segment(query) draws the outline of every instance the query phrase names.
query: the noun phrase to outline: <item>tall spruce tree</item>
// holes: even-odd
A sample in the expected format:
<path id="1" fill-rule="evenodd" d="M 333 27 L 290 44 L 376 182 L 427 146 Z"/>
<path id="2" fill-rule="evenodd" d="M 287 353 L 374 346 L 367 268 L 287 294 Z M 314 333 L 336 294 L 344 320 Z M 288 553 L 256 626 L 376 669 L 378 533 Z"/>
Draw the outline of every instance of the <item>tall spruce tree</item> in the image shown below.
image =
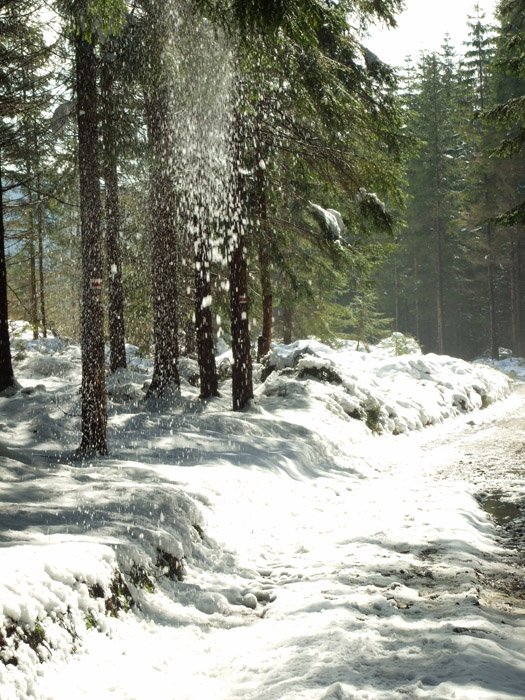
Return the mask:
<path id="1" fill-rule="evenodd" d="M 498 189 L 498 174 L 489 162 L 488 155 L 492 135 L 479 118 L 480 114 L 490 107 L 493 100 L 492 81 L 492 63 L 494 52 L 494 43 L 492 33 L 484 21 L 484 16 L 478 4 L 473 10 L 477 13 L 468 20 L 469 38 L 460 69 L 461 87 L 465 102 L 465 117 L 462 132 L 465 144 L 464 175 L 465 180 L 462 197 L 465 236 L 471 231 L 470 248 L 474 253 L 477 241 L 482 245 L 478 259 L 486 269 L 486 294 L 481 293 L 481 298 L 486 298 L 491 358 L 497 360 L 499 356 L 499 342 L 496 319 L 496 291 L 495 286 L 496 264 L 495 226 L 491 218 Z"/>
<path id="2" fill-rule="evenodd" d="M 491 130 L 496 129 L 500 144 L 490 151 L 493 161 L 493 168 L 498 170 L 502 181 L 498 189 L 499 201 L 494 204 L 493 216 L 495 224 L 503 227 L 502 234 L 508 239 L 510 280 L 510 300 L 512 335 L 511 341 L 514 352 L 521 356 L 525 351 L 525 330 L 524 326 L 525 310 L 523 275 L 523 251 L 525 236 L 525 203 L 523 199 L 523 184 L 525 177 L 525 71 L 523 58 L 525 54 L 525 5 L 522 0 L 501 0 L 498 9 L 499 22 L 493 80 L 496 105 L 492 105 L 485 112 L 486 121 Z"/>
<path id="3" fill-rule="evenodd" d="M 408 235 L 417 244 L 413 249 L 413 264 L 417 271 L 418 302 L 427 309 L 428 316 L 425 320 L 420 314 L 419 325 L 421 334 L 420 339 L 427 348 L 442 353 L 451 348 L 452 320 L 447 301 L 454 288 L 455 281 L 450 273 L 452 269 L 450 262 L 454 255 L 452 234 L 458 174 L 457 158 L 460 147 L 455 121 L 455 94 L 456 80 L 450 47 L 446 43 L 442 52 L 423 55 L 420 61 L 410 101 L 409 125 L 420 142 L 418 153 L 408 164 L 409 191 L 410 199 L 407 211 Z M 433 305 L 434 311 L 429 313 Z"/>
<path id="4" fill-rule="evenodd" d="M 6 235 L 4 204 L 4 192 L 22 186 L 28 194 L 27 199 L 30 205 L 27 221 L 30 234 L 29 248 L 34 242 L 33 211 L 32 207 L 34 190 L 32 153 L 35 131 L 33 127 L 36 102 L 33 98 L 33 86 L 30 78 L 45 58 L 46 51 L 41 32 L 32 20 L 36 8 L 35 3 L 28 0 L 17 2 L 7 0 L 0 5 L 0 82 L 2 89 L 0 100 L 0 392 L 16 385 L 11 361 L 8 319 L 8 288 L 5 241 Z M 31 304 L 34 317 L 35 306 Z M 35 256 L 30 257 L 34 264 Z"/>
<path id="5" fill-rule="evenodd" d="M 151 264 L 155 351 L 153 378 L 148 392 L 150 396 L 161 396 L 169 392 L 178 391 L 180 384 L 178 365 L 179 351 L 178 326 L 177 229 L 176 215 L 177 207 L 175 180 L 178 165 L 176 161 L 174 121 L 173 84 L 175 70 L 172 63 L 175 58 L 171 52 L 171 35 L 177 16 L 176 3 L 152 0 L 145 5 L 147 46 L 150 58 L 149 73 L 145 87 L 145 103 L 149 156 L 149 231 L 151 250 Z"/>
<path id="6" fill-rule="evenodd" d="M 507 80 L 501 80 L 499 90 L 500 103 L 486 111 L 485 116 L 489 121 L 499 123 L 506 128 L 506 133 L 494 155 L 515 157 L 523 163 L 523 152 L 525 141 L 525 0 L 501 0 L 498 8 L 499 26 L 496 59 L 496 68 L 507 76 Z M 522 199 L 522 188 L 518 186 L 515 195 L 515 204 L 499 215 L 497 221 L 506 226 L 516 223 L 521 225 L 525 224 L 525 203 Z"/>
<path id="7" fill-rule="evenodd" d="M 101 92 L 100 97 L 103 164 L 103 172 L 105 188 L 105 226 L 106 262 L 108 290 L 108 314 L 110 357 L 110 372 L 126 367 L 124 312 L 124 297 L 122 277 L 122 261 L 120 237 L 120 218 L 118 168 L 119 133 L 123 122 L 119 119 L 118 98 L 115 85 L 115 48 L 116 38 L 106 43 L 101 68 Z"/>
<path id="8" fill-rule="evenodd" d="M 104 340 L 104 315 L 102 291 L 104 275 L 102 221 L 102 206 L 100 192 L 100 168 L 98 118 L 97 58 L 94 50 L 98 35 L 95 24 L 102 31 L 108 31 L 112 19 L 119 17 L 123 4 L 117 0 L 74 0 L 65 4 L 72 30 L 75 53 L 76 108 L 78 131 L 78 155 L 82 252 L 82 307 L 81 330 L 82 368 L 82 436 L 78 452 L 80 456 L 107 453 L 107 421 Z"/>
<path id="9" fill-rule="evenodd" d="M 82 456 L 94 453 L 107 454 L 106 426 L 107 422 L 105 376 L 104 335 L 104 317 L 102 293 L 104 274 L 103 264 L 102 207 L 100 195 L 99 167 L 97 74 L 93 35 L 86 38 L 79 32 L 75 37 L 76 90 L 78 131 L 78 151 L 82 248 L 82 309 L 81 332 L 82 362 L 82 437 L 79 451 Z"/>

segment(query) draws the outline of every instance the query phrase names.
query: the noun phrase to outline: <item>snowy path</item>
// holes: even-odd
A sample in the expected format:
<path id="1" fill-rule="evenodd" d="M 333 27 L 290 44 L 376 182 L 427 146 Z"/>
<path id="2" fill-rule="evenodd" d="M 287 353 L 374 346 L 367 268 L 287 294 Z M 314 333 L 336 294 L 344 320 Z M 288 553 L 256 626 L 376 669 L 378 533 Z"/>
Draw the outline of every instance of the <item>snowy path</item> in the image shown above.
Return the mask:
<path id="1" fill-rule="evenodd" d="M 140 616 L 127 616 L 111 630 L 111 639 L 93 632 L 84 650 L 67 663 L 45 669 L 40 692 L 53 700 L 168 697 L 188 700 L 245 698 L 251 700 L 395 700 L 402 698 L 496 700 L 525 699 L 524 610 L 486 582 L 509 571 L 506 554 L 498 544 L 494 526 L 479 507 L 465 481 L 452 480 L 451 475 L 475 482 L 476 469 L 491 464 L 499 485 L 508 450 L 515 453 L 515 427 L 525 420 L 524 390 L 520 386 L 509 400 L 485 413 L 455 421 L 424 435 L 379 438 L 354 447 L 351 464 L 372 470 L 369 479 L 356 478 L 351 469 L 303 474 L 286 455 L 276 454 L 275 470 L 246 465 L 242 458 L 238 467 L 177 469 L 176 483 L 212 504 L 207 516 L 209 531 L 232 552 L 230 569 L 214 580 L 212 571 L 207 582 L 227 593 L 242 585 L 273 601 L 254 609 L 232 606 L 227 615 L 218 610 L 199 619 L 181 612 L 179 604 L 158 593 Z M 259 437 L 256 450 L 276 453 L 275 439 Z M 190 568 L 183 590 L 191 590 L 193 576 Z M 203 585 L 203 573 L 194 579 Z"/>

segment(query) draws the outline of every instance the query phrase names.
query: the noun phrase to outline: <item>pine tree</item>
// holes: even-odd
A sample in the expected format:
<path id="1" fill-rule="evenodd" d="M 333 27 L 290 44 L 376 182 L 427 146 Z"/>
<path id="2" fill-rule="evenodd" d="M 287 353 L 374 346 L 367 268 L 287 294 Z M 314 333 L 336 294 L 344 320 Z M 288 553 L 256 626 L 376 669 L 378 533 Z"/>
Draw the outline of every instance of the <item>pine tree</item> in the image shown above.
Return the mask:
<path id="1" fill-rule="evenodd" d="M 450 311 L 450 301 L 456 281 L 451 275 L 451 261 L 454 257 L 453 219 L 459 178 L 457 157 L 461 151 L 455 121 L 455 94 L 456 80 L 450 47 L 445 45 L 442 55 L 435 53 L 423 55 L 419 64 L 419 72 L 410 102 L 409 124 L 420 143 L 419 152 L 408 163 L 409 192 L 410 198 L 407 210 L 408 237 L 412 242 L 413 255 L 412 262 L 419 281 L 416 285 L 418 295 L 420 340 L 428 347 L 442 353 L 452 347 L 451 331 L 447 337 L 447 329 L 452 328 L 453 316 Z M 431 314 L 432 300 L 436 310 Z M 422 316 L 424 307 L 428 316 Z"/>
<path id="2" fill-rule="evenodd" d="M 0 392 L 16 385 L 11 361 L 8 320 L 8 294 L 6 252 L 5 244 L 6 236 L 4 205 L 4 192 L 13 189 L 25 181 L 28 190 L 30 178 L 29 153 L 32 146 L 28 124 L 32 107 L 28 97 L 31 87 L 28 81 L 28 66 L 33 67 L 39 60 L 44 51 L 38 29 L 31 24 L 30 19 L 35 9 L 34 3 L 25 0 L 21 2 L 6 1 L 0 8 L 0 82 L 2 86 L 2 94 L 0 98 Z M 10 175 L 6 179 L 6 166 L 8 162 L 12 166 Z M 21 169 L 15 167 L 16 163 L 24 165 Z M 31 228 L 32 209 L 28 222 Z"/>
<path id="3" fill-rule="evenodd" d="M 113 65 L 115 57 L 111 43 L 106 41 L 104 58 L 101 69 L 101 100 L 103 159 L 103 169 L 105 188 L 105 208 L 106 228 L 105 232 L 107 277 L 108 285 L 108 315 L 111 373 L 126 366 L 125 334 L 124 319 L 124 296 L 122 280 L 122 261 L 120 241 L 120 218 L 118 172 L 118 130 L 121 125 L 118 112 L 114 70 Z"/>
<path id="4" fill-rule="evenodd" d="M 0 144 L 0 391 L 3 391 L 10 387 L 15 387 L 15 381 L 11 358 L 8 319 L 7 274 L 5 251 L 5 233 L 3 203 L 2 155 L 2 147 Z"/>
<path id="5" fill-rule="evenodd" d="M 498 9 L 500 23 L 496 61 L 497 68 L 508 76 L 509 80 L 501 82 L 501 87 L 506 81 L 505 90 L 510 90 L 510 94 L 501 94 L 502 101 L 486 111 L 485 116 L 489 121 L 499 123 L 506 127 L 507 132 L 495 154 L 499 156 L 511 157 L 515 156 L 523 161 L 523 150 L 525 142 L 525 63 L 524 59 L 525 49 L 525 0 L 501 0 Z M 520 201 L 521 192 L 519 187 L 515 195 L 516 202 L 505 212 L 498 215 L 497 222 L 509 227 L 515 223 L 522 225 L 525 223 L 525 202 Z"/>
<path id="6" fill-rule="evenodd" d="M 148 42 L 151 58 L 149 82 L 145 85 L 145 107 L 148 138 L 150 177 L 149 188 L 149 222 L 151 253 L 152 294 L 153 304 L 155 349 L 153 378 L 148 392 L 150 396 L 161 396 L 167 392 L 178 391 L 180 384 L 178 365 L 179 349 L 178 332 L 178 297 L 176 219 L 177 204 L 174 186 L 177 164 L 175 160 L 175 134 L 173 129 L 172 98 L 172 84 L 173 74 L 170 70 L 169 37 L 175 15 L 175 8 L 172 2 L 153 0 L 147 8 Z"/>
<path id="7" fill-rule="evenodd" d="M 499 198 L 492 213 L 495 224 L 503 227 L 502 232 L 508 239 L 510 280 L 510 301 L 513 351 L 521 356 L 525 351 L 524 308 L 524 293 L 522 276 L 523 266 L 523 243 L 525 236 L 525 203 L 523 199 L 523 184 L 525 176 L 525 120 L 524 116 L 525 94 L 525 72 L 523 59 L 525 50 L 525 6 L 522 0 L 502 0 L 498 9 L 499 22 L 493 80 L 496 105 L 491 105 L 484 115 L 488 126 L 497 132 L 499 145 L 490 149 L 494 169 L 500 173 Z"/>
<path id="8" fill-rule="evenodd" d="M 82 438 L 78 453 L 82 455 L 107 454 L 106 426 L 107 422 L 106 403 L 102 288 L 103 280 L 102 231 L 102 210 L 99 179 L 99 161 L 96 60 L 93 43 L 94 38 L 86 39 L 80 32 L 75 38 L 76 83 L 78 134 L 78 152 L 82 241 L 82 320 L 81 325 L 82 369 Z"/>
<path id="9" fill-rule="evenodd" d="M 232 376 L 232 390 L 233 410 L 243 409 L 253 397 L 252 362 L 250 348 L 247 258 L 245 224 L 247 217 L 246 204 L 246 190 L 243 156 L 243 146 L 245 142 L 240 107 L 235 107 L 231 135 L 231 153 L 232 171 L 229 192 L 229 202 L 227 226 L 228 234 L 230 304 L 233 363 Z"/>
<path id="10" fill-rule="evenodd" d="M 494 207 L 497 188 L 497 174 L 488 162 L 487 154 L 491 135 L 478 117 L 490 106 L 491 96 L 491 65 L 494 53 L 492 36 L 488 28 L 483 22 L 484 16 L 477 4 L 474 9 L 477 15 L 469 20 L 470 36 L 463 62 L 461 75 L 466 104 L 466 122 L 464 131 L 467 156 L 465 166 L 466 185 L 462 199 L 465 212 L 466 229 L 479 235 L 481 228 L 484 234 L 482 254 L 487 276 L 486 295 L 488 306 L 490 352 L 492 359 L 499 359 L 499 343 L 496 320 L 495 264 L 494 225 L 490 217 Z"/>

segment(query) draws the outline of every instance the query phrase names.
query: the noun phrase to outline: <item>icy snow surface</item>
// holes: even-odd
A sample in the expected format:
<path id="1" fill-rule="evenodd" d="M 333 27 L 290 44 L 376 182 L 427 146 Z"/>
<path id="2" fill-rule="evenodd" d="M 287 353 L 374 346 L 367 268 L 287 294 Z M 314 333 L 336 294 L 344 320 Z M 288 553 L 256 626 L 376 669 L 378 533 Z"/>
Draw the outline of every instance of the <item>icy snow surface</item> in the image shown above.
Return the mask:
<path id="1" fill-rule="evenodd" d="M 0 398 L 0 659 L 0 697 L 4 700 L 150 699 L 197 700 L 374 700 L 429 699 L 501 700 L 525 698 L 524 625 L 520 616 L 482 596 L 481 576 L 495 575 L 506 566 L 493 523 L 480 508 L 468 483 L 435 477 L 446 456 L 447 435 L 512 410 L 508 379 L 496 369 L 433 355 L 413 354 L 395 357 L 389 343 L 364 354 L 348 342 L 335 351 L 313 340 L 275 347 L 262 374 L 254 403 L 246 412 L 230 412 L 229 379 L 222 386 L 223 397 L 202 403 L 190 381 L 183 381 L 182 394 L 172 405 L 154 410 L 144 402 L 142 387 L 152 366 L 129 345 L 130 367 L 108 381 L 110 456 L 83 463 L 70 459 L 79 439 L 79 355 L 77 346 L 60 339 L 29 341 L 17 327 L 15 371 L 22 390 Z M 446 450 L 423 450 L 429 440 L 442 441 Z M 181 370 L 186 380 L 195 371 L 190 361 Z"/>

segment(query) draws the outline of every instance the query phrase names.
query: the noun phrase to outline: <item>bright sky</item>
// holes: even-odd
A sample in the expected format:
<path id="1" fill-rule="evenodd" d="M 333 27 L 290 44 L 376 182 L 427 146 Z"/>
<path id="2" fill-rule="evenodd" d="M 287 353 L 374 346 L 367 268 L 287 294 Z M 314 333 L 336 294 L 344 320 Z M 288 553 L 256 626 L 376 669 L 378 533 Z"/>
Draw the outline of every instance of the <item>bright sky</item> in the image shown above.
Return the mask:
<path id="1" fill-rule="evenodd" d="M 440 49 L 446 34 L 450 35 L 451 43 L 459 53 L 463 51 L 463 43 L 468 37 L 467 19 L 469 15 L 473 17 L 476 0 L 405 0 L 406 10 L 398 16 L 398 29 L 388 30 L 383 27 L 376 27 L 368 40 L 363 43 L 382 60 L 393 65 L 402 66 L 407 55 L 416 58 L 422 50 L 432 51 Z M 497 0 L 477 0 L 487 19 L 492 23 Z"/>

